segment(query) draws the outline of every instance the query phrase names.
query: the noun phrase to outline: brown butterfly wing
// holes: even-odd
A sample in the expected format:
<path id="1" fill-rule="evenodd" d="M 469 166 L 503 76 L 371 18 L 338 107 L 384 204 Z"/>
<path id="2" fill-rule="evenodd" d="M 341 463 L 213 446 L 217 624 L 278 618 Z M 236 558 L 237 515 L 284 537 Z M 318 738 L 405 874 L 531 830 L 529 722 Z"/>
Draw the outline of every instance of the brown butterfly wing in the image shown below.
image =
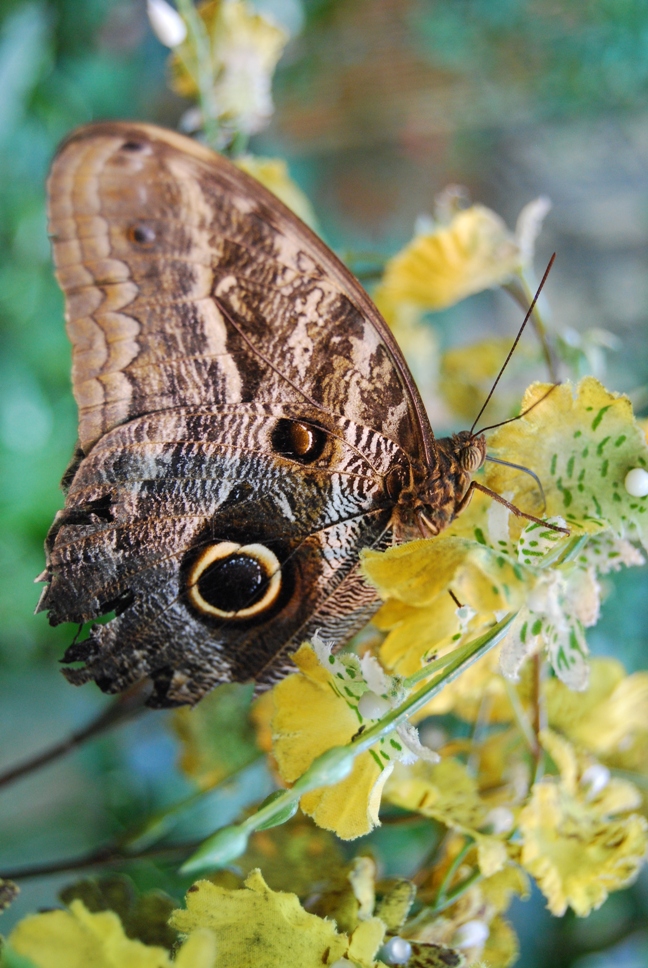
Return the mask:
<path id="1" fill-rule="evenodd" d="M 74 352 L 73 385 L 79 408 L 79 439 L 84 451 L 113 426 L 142 414 L 182 405 L 263 402 L 313 402 L 331 413 L 343 413 L 395 440 L 415 458 L 431 432 L 400 351 L 364 290 L 324 244 L 275 197 L 231 163 L 192 140 L 155 126 L 104 122 L 79 129 L 64 143 L 53 165 L 49 181 L 49 213 L 57 277 L 66 297 L 66 318 Z"/>
<path id="2" fill-rule="evenodd" d="M 398 348 L 363 290 L 327 248 L 273 196 L 230 163 L 187 138 L 147 125 L 104 123 L 79 130 L 66 141 L 55 160 L 49 183 L 51 225 L 57 276 L 66 296 L 66 316 L 74 350 L 73 386 L 79 407 L 80 451 L 66 479 L 69 494 L 48 536 L 47 588 L 41 602 L 53 622 L 84 622 L 115 611 L 115 617 L 68 650 L 66 661 L 84 661 L 85 667 L 66 672 L 74 682 L 94 680 L 113 693 L 148 675 L 155 684 L 154 705 L 194 702 L 218 681 L 277 678 L 288 650 L 318 629 L 340 641 L 361 625 L 375 608 L 374 596 L 358 575 L 359 549 L 390 544 L 394 470 L 426 457 L 433 440 L 420 401 Z M 227 547 L 235 549 L 200 571 L 208 557 Z M 262 561 L 250 547 L 269 552 Z"/>

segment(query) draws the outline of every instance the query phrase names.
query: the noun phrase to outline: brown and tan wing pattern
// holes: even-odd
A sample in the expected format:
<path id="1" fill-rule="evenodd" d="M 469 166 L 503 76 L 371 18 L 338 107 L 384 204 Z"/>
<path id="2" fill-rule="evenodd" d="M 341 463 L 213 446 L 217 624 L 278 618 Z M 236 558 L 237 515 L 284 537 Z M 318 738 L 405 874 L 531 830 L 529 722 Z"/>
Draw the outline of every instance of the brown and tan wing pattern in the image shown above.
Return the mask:
<path id="1" fill-rule="evenodd" d="M 57 277 L 65 294 L 68 331 L 74 347 L 73 386 L 79 409 L 79 440 L 84 452 L 107 430 L 136 416 L 177 406 L 277 401 L 314 403 L 328 412 L 345 415 L 397 441 L 412 457 L 419 458 L 431 431 L 401 354 L 371 301 L 330 250 L 279 201 L 231 163 L 192 140 L 158 127 L 125 123 L 101 123 L 82 128 L 67 139 L 55 159 L 49 181 L 49 215 Z"/>
<path id="2" fill-rule="evenodd" d="M 340 643 L 359 628 L 376 608 L 375 594 L 362 582 L 357 562 L 361 547 L 384 547 L 393 542 L 393 509 L 412 462 L 427 461 L 435 445 L 418 396 L 399 351 L 368 297 L 334 255 L 274 197 L 228 162 L 187 138 L 147 125 L 108 123 L 83 128 L 66 140 L 54 162 L 49 183 L 49 208 L 57 276 L 65 294 L 68 329 L 74 348 L 73 385 L 79 408 L 79 452 L 65 478 L 66 502 L 47 536 L 47 583 L 38 608 L 49 610 L 50 622 L 86 622 L 115 613 L 67 651 L 65 661 L 85 664 L 65 672 L 74 683 L 94 680 L 107 692 L 117 692 L 146 677 L 153 682 L 152 706 L 195 702 L 218 682 L 251 679 L 268 685 L 284 672 L 289 651 L 318 630 Z"/>
<path id="3" fill-rule="evenodd" d="M 196 701 L 218 682 L 250 679 L 269 684 L 279 676 L 287 654 L 317 630 L 339 644 L 365 623 L 375 609 L 375 597 L 357 572 L 359 548 L 391 544 L 391 504 L 382 479 L 403 455 L 389 440 L 339 418 L 335 436 L 326 434 L 320 457 L 309 465 L 276 451 L 276 427 L 286 420 L 284 409 L 239 405 L 220 413 L 180 409 L 136 419 L 105 434 L 80 466 L 48 540 L 49 585 L 42 600 L 53 624 L 65 621 L 82 623 L 114 611 L 116 617 L 92 628 L 89 638 L 69 648 L 65 661 L 85 661 L 85 668 L 65 672 L 76 684 L 95 679 L 104 690 L 115 693 L 148 676 L 154 681 L 153 706 Z M 230 574 L 215 572 L 218 587 L 204 590 L 205 599 L 219 608 L 211 613 L 192 593 L 200 584 L 192 576 L 196 565 L 220 548 L 233 546 L 268 550 L 273 557 L 267 578 L 279 578 L 276 599 L 245 614 L 246 605 L 256 606 L 260 598 L 242 559 L 229 556 Z M 371 454 L 371 465 L 345 442 L 361 439 Z"/>

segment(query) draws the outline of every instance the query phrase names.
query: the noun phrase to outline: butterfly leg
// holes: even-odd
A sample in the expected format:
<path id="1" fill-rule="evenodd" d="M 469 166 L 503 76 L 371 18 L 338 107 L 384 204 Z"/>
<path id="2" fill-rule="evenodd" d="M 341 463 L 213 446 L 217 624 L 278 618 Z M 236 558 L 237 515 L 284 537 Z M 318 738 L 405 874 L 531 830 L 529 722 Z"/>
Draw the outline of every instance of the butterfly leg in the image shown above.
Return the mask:
<path id="1" fill-rule="evenodd" d="M 568 535 L 572 534 L 568 529 L 552 524 L 521 510 L 507 500 L 496 492 L 479 482 L 473 480 L 470 484 L 457 508 L 456 515 L 466 508 L 471 499 L 474 490 L 479 490 L 488 495 L 494 500 L 503 505 L 511 512 L 518 517 L 521 517 L 550 529 Z"/>

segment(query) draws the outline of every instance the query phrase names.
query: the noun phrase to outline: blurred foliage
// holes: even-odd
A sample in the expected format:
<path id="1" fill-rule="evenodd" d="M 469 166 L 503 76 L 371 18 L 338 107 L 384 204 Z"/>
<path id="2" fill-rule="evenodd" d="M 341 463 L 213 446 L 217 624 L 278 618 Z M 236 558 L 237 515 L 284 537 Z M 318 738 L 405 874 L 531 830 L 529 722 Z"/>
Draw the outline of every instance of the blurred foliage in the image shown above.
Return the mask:
<path id="1" fill-rule="evenodd" d="M 144 4 L 135 0 L 4 0 L 0 8 L 0 497 L 0 643 L 3 762 L 9 762 L 79 725 L 106 701 L 90 688 L 78 693 L 59 678 L 55 663 L 74 631 L 49 628 L 43 615 L 32 616 L 38 593 L 32 581 L 43 568 L 42 540 L 61 501 L 58 482 L 75 444 L 76 415 L 69 383 L 70 351 L 62 323 L 62 299 L 52 275 L 44 212 L 44 185 L 50 160 L 59 140 L 75 126 L 100 117 L 135 117 L 175 126 L 186 105 L 166 88 L 166 53 L 149 33 Z M 601 0 L 579 5 L 562 0 L 348 0 L 266 0 L 257 5 L 303 27 L 279 67 L 275 89 L 278 112 L 270 131 L 258 137 L 259 150 L 293 156 L 295 171 L 306 188 L 324 185 L 322 170 L 344 169 L 352 145 L 363 173 L 383 141 L 412 146 L 421 132 L 450 139 L 447 155 L 460 173 L 497 169 L 498 155 L 487 151 L 490 135 L 475 143 L 471 130 L 565 119 L 588 125 L 608 116 L 644 111 L 648 76 L 648 6 L 635 0 Z M 135 830 L 146 818 L 196 789 L 173 765 L 179 751 L 159 713 L 95 742 L 71 763 L 60 764 L 3 796 L 0 814 L 3 867 L 80 853 Z M 573 915 L 550 919 L 538 894 L 512 908 L 525 968 L 601 968 L 605 963 L 632 968 L 646 961 L 648 896 L 645 878 L 580 923 Z M 345 849 L 300 816 L 287 826 L 257 834 L 226 887 L 235 888 L 256 864 L 267 870 L 270 888 L 306 895 L 308 883 L 327 881 Z M 64 900 L 82 899 L 89 911 L 120 910 L 128 935 L 152 943 L 171 943 L 170 934 L 148 939 L 137 930 L 137 918 L 146 905 L 166 913 L 171 904 L 161 890 L 178 902 L 191 879 L 176 874 L 176 855 L 161 853 L 127 864 L 129 873 L 142 897 L 123 879 L 65 888 Z M 199 837 L 269 792 L 271 781 L 255 760 L 250 728 L 243 710 L 234 704 L 222 715 L 235 717 L 237 746 L 223 757 L 223 773 L 239 771 L 226 787 L 202 800 L 174 831 L 179 840 Z M 646 640 L 645 570 L 609 576 L 603 618 L 589 639 L 595 650 L 619 657 L 629 670 L 640 667 Z M 438 830 L 389 806 L 383 824 L 364 841 L 388 876 L 412 876 L 422 855 L 438 847 Z M 23 885 L 23 895 L 3 917 L 3 932 L 24 912 L 55 904 L 57 890 L 75 879 L 70 875 Z M 333 240 L 343 240 L 346 227 L 320 191 L 318 214 Z M 200 725 L 189 739 L 196 772 L 204 783 Z M 387 221 L 387 250 L 393 251 L 410 228 Z M 397 186 L 416 209 L 415 185 Z M 451 313 L 439 323 L 445 339 L 456 318 Z M 348 193 L 362 195 L 362 185 L 349 181 Z M 467 411 L 463 388 L 458 410 Z"/>

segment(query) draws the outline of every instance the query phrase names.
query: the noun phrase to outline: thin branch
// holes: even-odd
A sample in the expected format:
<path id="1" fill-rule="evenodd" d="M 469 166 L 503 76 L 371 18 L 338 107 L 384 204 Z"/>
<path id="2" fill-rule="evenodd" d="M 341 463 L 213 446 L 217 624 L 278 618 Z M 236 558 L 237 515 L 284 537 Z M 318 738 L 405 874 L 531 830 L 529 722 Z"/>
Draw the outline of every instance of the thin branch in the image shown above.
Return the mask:
<path id="1" fill-rule="evenodd" d="M 66 859 L 0 872 L 0 878 L 15 881 L 19 881 L 96 867 L 113 866 L 120 866 L 145 857 L 160 857 L 179 854 L 183 856 L 191 852 L 199 845 L 200 841 L 189 842 L 150 848 L 137 852 L 117 849 L 113 846 L 101 848 L 79 857 Z"/>
<path id="2" fill-rule="evenodd" d="M 148 692 L 143 683 L 138 683 L 107 706 L 99 715 L 83 728 L 72 733 L 57 743 L 11 767 L 0 775 L 0 789 L 60 758 L 90 740 L 143 711 Z"/>

